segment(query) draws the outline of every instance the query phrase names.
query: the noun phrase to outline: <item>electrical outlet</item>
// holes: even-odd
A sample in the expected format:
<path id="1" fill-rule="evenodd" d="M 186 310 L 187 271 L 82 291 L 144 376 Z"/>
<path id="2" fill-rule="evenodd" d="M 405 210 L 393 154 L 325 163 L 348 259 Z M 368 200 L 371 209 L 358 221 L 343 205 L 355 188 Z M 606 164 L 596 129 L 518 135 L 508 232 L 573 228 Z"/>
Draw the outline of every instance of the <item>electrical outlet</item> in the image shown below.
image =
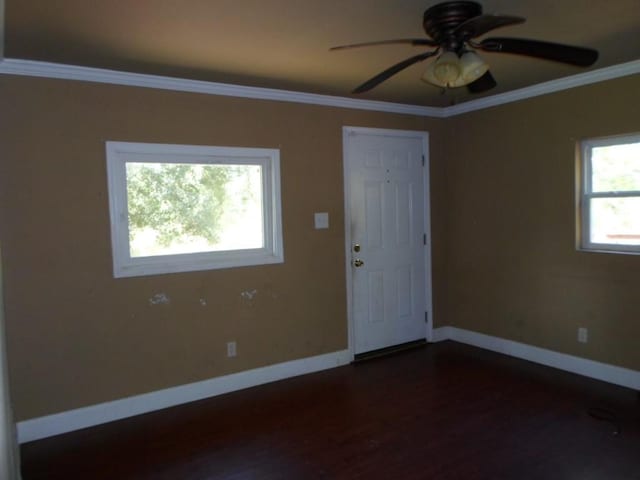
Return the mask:
<path id="1" fill-rule="evenodd" d="M 577 338 L 578 342 L 583 343 L 587 343 L 588 341 L 588 329 L 583 327 L 579 327 L 581 328 L 578 328 L 578 336 Z"/>
<path id="2" fill-rule="evenodd" d="M 229 341 L 231 342 L 227 342 L 227 357 L 235 357 L 237 354 L 236 346 L 236 342 L 234 341 Z"/>

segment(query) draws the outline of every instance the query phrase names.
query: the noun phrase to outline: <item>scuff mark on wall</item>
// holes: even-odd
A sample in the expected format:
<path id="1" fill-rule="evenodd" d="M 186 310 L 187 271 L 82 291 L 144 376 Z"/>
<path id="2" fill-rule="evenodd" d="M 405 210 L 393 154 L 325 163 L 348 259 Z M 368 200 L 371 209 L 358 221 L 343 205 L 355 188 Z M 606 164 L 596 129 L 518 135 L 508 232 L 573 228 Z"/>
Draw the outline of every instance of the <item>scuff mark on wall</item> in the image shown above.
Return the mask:
<path id="1" fill-rule="evenodd" d="M 247 290 L 240 293 L 241 297 L 246 300 L 253 300 L 256 295 L 257 295 L 258 291 L 255 289 L 251 290 Z"/>
<path id="2" fill-rule="evenodd" d="M 156 305 L 168 304 L 170 303 L 170 299 L 166 293 L 158 293 L 149 298 L 149 304 L 153 306 Z"/>
<path id="3" fill-rule="evenodd" d="M 258 291 L 257 289 L 254 289 L 250 290 L 246 290 L 241 292 L 240 295 L 242 303 L 245 307 L 253 308 L 255 304 L 257 293 L 258 295 Z"/>

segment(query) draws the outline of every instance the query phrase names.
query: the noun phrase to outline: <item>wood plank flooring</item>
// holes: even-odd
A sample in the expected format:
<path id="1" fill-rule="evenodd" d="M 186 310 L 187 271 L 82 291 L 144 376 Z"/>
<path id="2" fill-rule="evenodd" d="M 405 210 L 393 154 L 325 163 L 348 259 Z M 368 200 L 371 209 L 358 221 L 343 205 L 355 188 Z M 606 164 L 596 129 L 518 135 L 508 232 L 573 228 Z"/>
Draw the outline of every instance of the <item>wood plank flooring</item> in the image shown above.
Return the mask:
<path id="1" fill-rule="evenodd" d="M 640 403 L 637 392 L 452 342 L 443 342 L 416 350 L 254 388 L 23 445 L 21 449 L 23 480 L 126 479 L 208 480 L 213 479 L 478 479 L 613 480 L 640 479 Z M 615 422 L 594 419 L 586 412 L 595 406 L 616 415 Z"/>

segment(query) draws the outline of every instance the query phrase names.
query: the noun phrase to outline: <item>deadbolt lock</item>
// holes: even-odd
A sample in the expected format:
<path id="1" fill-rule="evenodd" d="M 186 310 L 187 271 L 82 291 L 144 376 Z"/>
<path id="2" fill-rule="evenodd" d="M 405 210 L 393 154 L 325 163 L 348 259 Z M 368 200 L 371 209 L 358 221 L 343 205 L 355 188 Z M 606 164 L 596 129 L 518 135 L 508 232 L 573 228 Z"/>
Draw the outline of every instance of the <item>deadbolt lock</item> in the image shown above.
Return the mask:
<path id="1" fill-rule="evenodd" d="M 360 244 L 355 244 L 353 248 L 354 252 L 360 252 L 361 248 Z"/>

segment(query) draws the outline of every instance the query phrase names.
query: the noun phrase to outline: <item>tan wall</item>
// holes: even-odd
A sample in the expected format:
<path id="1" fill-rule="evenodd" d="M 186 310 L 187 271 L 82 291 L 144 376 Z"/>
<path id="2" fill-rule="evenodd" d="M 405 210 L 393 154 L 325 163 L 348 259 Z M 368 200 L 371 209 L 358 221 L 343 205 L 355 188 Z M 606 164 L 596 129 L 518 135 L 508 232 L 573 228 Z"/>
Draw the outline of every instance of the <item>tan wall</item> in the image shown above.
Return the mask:
<path id="1" fill-rule="evenodd" d="M 640 370 L 640 256 L 578 252 L 575 246 L 575 145 L 580 138 L 640 132 L 640 76 L 635 76 L 558 93 L 456 117 L 447 134 L 447 212 L 446 295 L 441 300 L 441 322 L 562 352 Z M 579 344 L 576 340 L 578 326 L 589 328 L 589 344 Z"/>
<path id="2" fill-rule="evenodd" d="M 576 252 L 575 247 L 574 148 L 578 138 L 640 131 L 640 81 L 632 77 L 558 93 L 444 120 L 305 105 L 209 96 L 66 81 L 4 76 L 0 78 L 0 235 L 4 253 L 5 300 L 11 391 L 18 421 L 275 363 L 347 348 L 341 128 L 345 125 L 430 131 L 435 326 L 448 324 L 640 370 L 639 256 Z M 281 154 L 285 263 L 281 265 L 121 279 L 112 279 L 104 147 L 106 140 L 280 148 Z M 313 212 L 329 211 L 331 230 L 313 230 Z M 224 345 L 231 339 L 238 341 L 238 358 L 226 359 Z M 161 291 L 170 297 L 171 304 L 151 306 L 148 298 Z M 576 343 L 577 326 L 589 327 L 590 343 Z M 242 301 L 240 291 L 258 289 L 254 302 Z"/>
<path id="3" fill-rule="evenodd" d="M 437 121 L 410 116 L 65 81 L 5 76 L 0 79 L 0 228 L 5 260 L 5 295 L 11 387 L 18 421 L 239 371 L 347 348 L 343 206 L 342 125 L 431 131 L 433 158 L 441 148 Z M 112 278 L 104 144 L 105 140 L 280 148 L 284 232 L 285 264 L 278 265 L 120 279 Z M 313 212 L 330 212 L 331 229 L 313 230 Z M 171 304 L 151 306 L 148 299 L 161 291 L 170 297 Z M 227 360 L 225 346 L 228 340 L 238 341 L 238 357 Z M 445 244 L 436 232 L 443 217 L 434 214 L 435 249 Z M 444 182 L 435 181 L 433 196 L 443 198 Z M 240 292 L 257 289 L 254 301 L 243 301 Z M 443 256 L 436 253 L 434 271 L 443 271 Z M 434 165 L 435 175 L 442 171 L 442 165 Z"/>

